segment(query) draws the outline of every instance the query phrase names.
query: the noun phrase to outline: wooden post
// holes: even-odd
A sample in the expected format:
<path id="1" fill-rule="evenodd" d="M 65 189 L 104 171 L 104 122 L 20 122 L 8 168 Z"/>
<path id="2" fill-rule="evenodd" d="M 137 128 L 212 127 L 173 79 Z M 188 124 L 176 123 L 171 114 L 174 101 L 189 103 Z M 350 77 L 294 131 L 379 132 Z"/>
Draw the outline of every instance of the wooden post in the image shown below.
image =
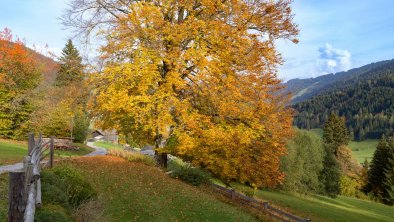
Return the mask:
<path id="1" fill-rule="evenodd" d="M 23 221 L 26 204 L 24 181 L 25 177 L 25 172 L 23 171 L 19 171 L 17 172 L 10 172 L 9 175 L 9 199 L 8 218 L 8 222 L 18 222 Z"/>
<path id="2" fill-rule="evenodd" d="M 25 172 L 23 173 L 25 173 L 24 184 L 24 190 L 25 194 L 29 194 L 28 193 L 32 184 L 33 178 L 33 170 L 34 164 L 30 163 L 29 163 L 27 167 Z M 24 196 L 25 200 L 26 200 L 28 196 L 26 195 Z"/>
<path id="3" fill-rule="evenodd" d="M 31 155 L 34 147 L 35 146 L 34 133 L 29 133 L 28 136 L 28 155 Z"/>
<path id="4" fill-rule="evenodd" d="M 234 200 L 235 198 L 235 191 L 233 190 L 231 190 L 231 199 Z"/>
<path id="5" fill-rule="evenodd" d="M 42 200 L 41 185 L 41 179 L 38 179 L 36 182 L 36 187 L 37 191 L 36 196 L 36 207 L 39 208 L 40 208 L 42 204 Z"/>
<path id="6" fill-rule="evenodd" d="M 53 167 L 54 151 L 54 137 L 52 136 L 50 140 L 50 158 L 49 167 L 51 168 Z"/>

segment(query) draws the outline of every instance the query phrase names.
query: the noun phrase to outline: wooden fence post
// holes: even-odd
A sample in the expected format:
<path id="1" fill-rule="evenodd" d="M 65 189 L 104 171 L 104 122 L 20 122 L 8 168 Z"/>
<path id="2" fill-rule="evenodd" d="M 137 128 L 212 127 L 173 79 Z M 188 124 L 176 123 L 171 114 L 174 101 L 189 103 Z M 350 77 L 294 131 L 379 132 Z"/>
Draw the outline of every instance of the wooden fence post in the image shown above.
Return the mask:
<path id="1" fill-rule="evenodd" d="M 34 147 L 35 146 L 34 133 L 29 133 L 28 136 L 28 155 L 31 155 Z"/>
<path id="2" fill-rule="evenodd" d="M 235 198 L 235 192 L 232 188 L 231 193 L 231 199 L 234 200 Z"/>
<path id="3" fill-rule="evenodd" d="M 268 202 L 264 202 L 262 203 L 265 210 L 267 210 L 268 206 Z"/>
<path id="4" fill-rule="evenodd" d="M 9 175 L 9 199 L 8 218 L 8 222 L 18 222 L 23 221 L 26 204 L 25 191 L 24 183 L 25 177 L 25 172 L 23 171 L 19 171 L 15 172 L 10 172 Z"/>
<path id="5" fill-rule="evenodd" d="M 49 162 L 50 160 L 49 165 L 51 169 L 53 167 L 54 151 L 54 137 L 52 136 L 50 140 L 50 158 Z"/>

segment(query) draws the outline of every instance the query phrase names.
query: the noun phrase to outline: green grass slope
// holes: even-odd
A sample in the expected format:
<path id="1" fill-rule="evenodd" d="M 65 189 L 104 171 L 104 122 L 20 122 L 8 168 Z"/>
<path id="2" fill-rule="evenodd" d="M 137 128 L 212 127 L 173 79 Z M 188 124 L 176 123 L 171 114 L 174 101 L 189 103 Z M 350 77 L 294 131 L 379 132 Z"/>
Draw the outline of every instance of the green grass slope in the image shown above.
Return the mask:
<path id="1" fill-rule="evenodd" d="M 0 140 L 0 165 L 4 165 L 13 163 L 18 162 L 22 162 L 23 158 L 27 153 L 27 144 L 23 142 L 14 141 L 6 140 Z"/>
<path id="2" fill-rule="evenodd" d="M 375 151 L 378 144 L 379 140 L 368 139 L 370 140 L 358 141 L 352 141 L 349 143 L 349 147 L 351 148 L 353 156 L 359 161 L 357 162 L 363 163 L 367 157 L 369 163 L 370 162 L 371 162 Z"/>
<path id="3" fill-rule="evenodd" d="M 353 156 L 356 158 L 359 163 L 364 163 L 366 157 L 370 163 L 371 162 L 379 140 L 375 139 L 367 139 L 369 140 L 359 141 L 350 141 L 348 145 L 349 147 L 352 151 Z M 321 137 L 323 136 L 323 129 L 319 128 L 314 128 L 316 129 L 311 129 L 310 131 Z"/>
<path id="4" fill-rule="evenodd" d="M 310 196 L 303 196 L 298 194 L 294 194 L 286 192 L 270 191 L 257 191 L 256 196 L 262 199 L 267 200 L 279 206 L 286 208 L 288 211 L 300 216 L 307 217 L 315 221 L 340 222 L 390 222 L 394 221 L 394 207 L 387 206 L 382 204 L 341 196 L 334 199 L 328 197 L 316 195 Z"/>
<path id="5" fill-rule="evenodd" d="M 181 221 L 194 221 L 198 222 L 209 221 L 258 221 L 255 217 L 245 212 L 234 206 L 222 202 L 215 197 L 215 195 L 201 188 L 194 187 L 178 180 L 171 178 L 156 167 L 149 166 L 139 163 L 128 162 L 122 159 L 115 157 L 105 156 L 107 157 L 100 157 L 80 158 L 72 161 L 71 163 L 80 168 L 88 180 L 94 187 L 98 191 L 100 202 L 104 203 L 104 221 L 148 221 L 152 222 Z"/>

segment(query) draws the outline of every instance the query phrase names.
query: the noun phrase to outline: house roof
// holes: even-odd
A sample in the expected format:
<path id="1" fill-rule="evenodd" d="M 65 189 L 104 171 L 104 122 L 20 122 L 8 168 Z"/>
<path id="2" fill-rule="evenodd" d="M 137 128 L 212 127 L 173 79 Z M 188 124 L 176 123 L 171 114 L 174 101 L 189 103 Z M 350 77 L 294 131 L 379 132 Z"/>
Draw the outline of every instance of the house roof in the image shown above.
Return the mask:
<path id="1" fill-rule="evenodd" d="M 99 130 L 95 130 L 91 133 L 93 134 L 94 133 L 100 134 L 98 135 L 104 136 L 104 133 Z"/>

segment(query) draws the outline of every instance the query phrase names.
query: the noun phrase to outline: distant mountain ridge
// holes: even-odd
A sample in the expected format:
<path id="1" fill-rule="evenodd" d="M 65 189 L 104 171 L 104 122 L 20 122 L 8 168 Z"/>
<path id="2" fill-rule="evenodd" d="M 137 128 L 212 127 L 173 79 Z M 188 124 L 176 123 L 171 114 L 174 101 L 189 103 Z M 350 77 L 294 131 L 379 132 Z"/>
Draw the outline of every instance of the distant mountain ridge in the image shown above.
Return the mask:
<path id="1" fill-rule="evenodd" d="M 304 128 L 308 129 L 322 127 L 330 113 L 335 113 L 346 118 L 346 123 L 348 128 L 355 139 L 360 140 L 371 138 L 379 139 L 383 135 L 392 136 L 394 132 L 394 60 L 389 60 L 372 64 L 333 75 L 327 75 L 320 77 L 303 81 L 301 80 L 289 81 L 291 86 L 288 90 L 295 90 L 298 96 L 294 98 L 292 107 L 295 109 L 296 113 L 294 124 L 300 128 Z"/>
<path id="2" fill-rule="evenodd" d="M 331 87 L 335 85 L 341 85 L 343 82 L 364 74 L 374 69 L 378 69 L 386 64 L 393 63 L 394 59 L 369 64 L 361 67 L 352 69 L 348 71 L 343 72 L 339 72 L 335 74 L 328 74 L 316 77 L 316 78 L 299 79 L 299 78 L 289 80 L 284 84 L 286 87 L 286 92 L 292 93 L 292 102 L 293 104 L 304 101 L 313 97 L 327 90 L 330 90 Z"/>

